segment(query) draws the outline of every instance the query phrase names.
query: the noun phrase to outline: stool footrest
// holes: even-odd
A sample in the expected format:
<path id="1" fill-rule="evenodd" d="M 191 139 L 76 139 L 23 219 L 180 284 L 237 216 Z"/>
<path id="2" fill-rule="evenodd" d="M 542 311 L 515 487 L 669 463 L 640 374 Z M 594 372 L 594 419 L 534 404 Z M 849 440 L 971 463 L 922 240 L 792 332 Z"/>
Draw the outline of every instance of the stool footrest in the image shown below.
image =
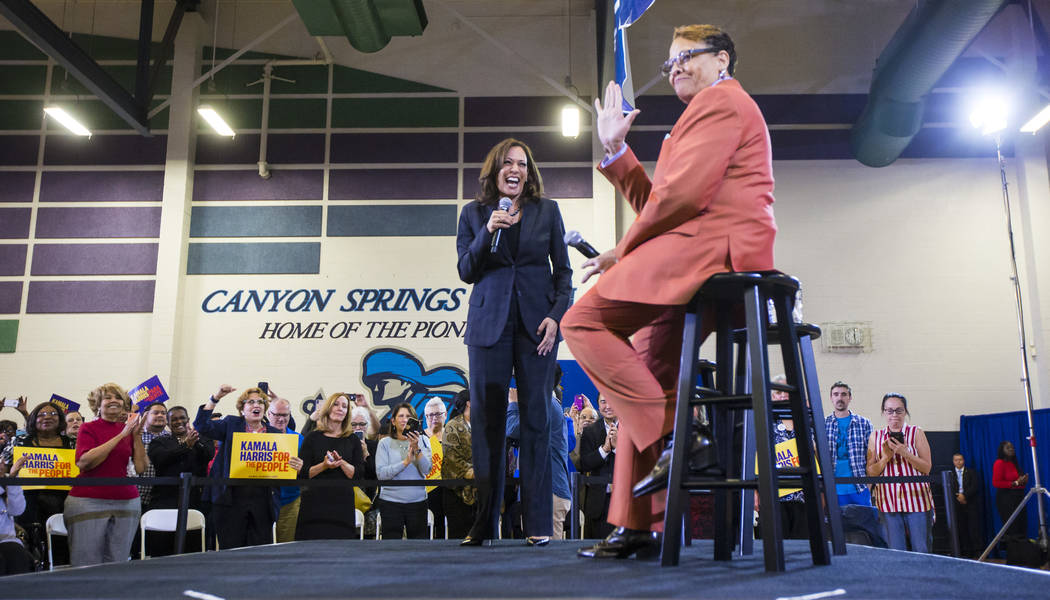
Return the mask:
<path id="1" fill-rule="evenodd" d="M 694 489 L 699 490 L 722 489 L 757 489 L 758 485 L 757 480 L 723 479 L 719 480 L 718 479 L 684 479 L 682 483 L 682 490 L 689 490 Z"/>
<path id="2" fill-rule="evenodd" d="M 729 408 L 752 408 L 753 399 L 751 395 L 731 395 L 729 396 L 720 396 L 705 398 L 693 398 L 691 402 L 692 405 L 724 406 L 728 405 Z"/>

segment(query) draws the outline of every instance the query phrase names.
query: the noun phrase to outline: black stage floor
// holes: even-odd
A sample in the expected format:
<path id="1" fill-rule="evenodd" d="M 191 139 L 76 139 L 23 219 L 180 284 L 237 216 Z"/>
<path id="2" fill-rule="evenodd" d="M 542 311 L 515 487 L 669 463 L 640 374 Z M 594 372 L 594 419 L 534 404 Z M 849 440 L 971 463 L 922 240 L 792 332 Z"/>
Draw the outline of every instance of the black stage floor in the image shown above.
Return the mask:
<path id="1" fill-rule="evenodd" d="M 1050 573 L 964 560 L 850 545 L 846 556 L 834 557 L 832 566 L 813 567 L 806 541 L 785 541 L 788 571 L 771 575 L 763 571 L 760 543 L 754 555 L 727 562 L 713 562 L 711 541 L 698 541 L 683 550 L 681 566 L 661 568 L 658 563 L 632 560 L 587 561 L 574 557 L 580 541 L 556 542 L 545 548 L 530 548 L 515 540 L 500 541 L 496 547 L 459 548 L 456 541 L 352 541 L 299 542 L 0 578 L 0 599 L 45 598 L 65 599 L 140 598 L 155 600 L 205 596 L 183 595 L 188 590 L 224 599 L 257 598 L 551 598 L 795 598 L 843 590 L 830 598 L 943 599 L 981 598 L 1044 599 L 1050 597 Z"/>

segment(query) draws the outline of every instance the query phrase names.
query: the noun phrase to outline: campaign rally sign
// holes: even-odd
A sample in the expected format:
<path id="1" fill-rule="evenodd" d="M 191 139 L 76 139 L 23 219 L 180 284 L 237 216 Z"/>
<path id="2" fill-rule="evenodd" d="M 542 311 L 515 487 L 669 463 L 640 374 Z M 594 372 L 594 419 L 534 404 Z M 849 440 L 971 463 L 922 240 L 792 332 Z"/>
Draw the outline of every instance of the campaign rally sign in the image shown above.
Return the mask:
<path id="1" fill-rule="evenodd" d="M 796 467 L 800 466 L 800 460 L 798 455 L 796 437 L 776 444 L 774 449 L 775 455 L 775 468 L 781 468 Z M 779 488 L 778 493 L 778 497 L 784 497 L 795 492 L 800 491 L 801 488 Z M 758 474 L 757 463 L 755 473 Z M 819 463 L 818 464 L 818 473 L 820 472 Z"/>
<path id="2" fill-rule="evenodd" d="M 136 412 L 142 413 L 151 405 L 155 403 L 163 403 L 169 398 L 159 379 L 159 377 L 155 375 L 137 386 L 131 389 L 128 393 Z"/>
<path id="3" fill-rule="evenodd" d="M 49 401 L 61 407 L 64 413 L 79 411 L 81 405 L 78 403 L 63 397 L 57 394 L 52 394 Z"/>
<path id="4" fill-rule="evenodd" d="M 15 446 L 13 450 L 13 461 L 17 462 L 21 456 L 26 455 L 26 460 L 17 476 L 27 478 L 78 477 L 79 471 L 75 463 L 75 449 L 41 448 Z M 69 490 L 70 486 L 22 486 L 26 490 L 50 489 L 55 490 Z"/>
<path id="5" fill-rule="evenodd" d="M 230 478 L 272 479 L 296 479 L 297 473 L 289 464 L 290 457 L 298 455 L 298 438 L 297 434 L 252 433 L 235 432 L 233 436 L 231 452 Z"/>

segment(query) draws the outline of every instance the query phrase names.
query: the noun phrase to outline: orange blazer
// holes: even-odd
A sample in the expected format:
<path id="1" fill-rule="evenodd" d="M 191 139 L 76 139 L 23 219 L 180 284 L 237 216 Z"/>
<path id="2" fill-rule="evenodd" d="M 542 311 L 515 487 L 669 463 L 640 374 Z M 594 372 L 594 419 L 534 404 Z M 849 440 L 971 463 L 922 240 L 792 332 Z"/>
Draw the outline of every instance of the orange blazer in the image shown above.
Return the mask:
<path id="1" fill-rule="evenodd" d="M 626 197 L 638 216 L 615 249 L 618 262 L 598 279 L 597 292 L 607 299 L 662 305 L 686 304 L 711 275 L 723 271 L 773 270 L 773 249 L 776 230 L 772 207 L 774 186 L 770 140 L 766 124 L 755 101 L 732 78 L 701 91 L 694 97 L 663 142 L 651 181 L 631 149 L 600 171 Z"/>

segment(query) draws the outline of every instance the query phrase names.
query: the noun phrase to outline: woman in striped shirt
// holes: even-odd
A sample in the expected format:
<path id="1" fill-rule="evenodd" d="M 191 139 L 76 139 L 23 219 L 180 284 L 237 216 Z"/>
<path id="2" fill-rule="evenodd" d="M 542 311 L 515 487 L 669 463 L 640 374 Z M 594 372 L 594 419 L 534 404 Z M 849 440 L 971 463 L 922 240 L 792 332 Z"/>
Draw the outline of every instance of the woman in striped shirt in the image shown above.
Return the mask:
<path id="1" fill-rule="evenodd" d="M 908 414 L 906 397 L 891 392 L 882 398 L 882 411 L 887 423 L 886 428 L 873 431 L 868 441 L 867 460 L 867 474 L 872 477 L 911 477 L 928 475 L 932 466 L 930 447 L 924 432 L 918 427 L 904 423 Z M 911 539 L 911 549 L 916 552 L 928 552 L 928 526 L 930 514 L 933 509 L 932 495 L 929 483 L 877 483 L 873 489 L 873 499 L 881 514 L 886 539 L 891 549 L 907 550 L 907 538 Z"/>

